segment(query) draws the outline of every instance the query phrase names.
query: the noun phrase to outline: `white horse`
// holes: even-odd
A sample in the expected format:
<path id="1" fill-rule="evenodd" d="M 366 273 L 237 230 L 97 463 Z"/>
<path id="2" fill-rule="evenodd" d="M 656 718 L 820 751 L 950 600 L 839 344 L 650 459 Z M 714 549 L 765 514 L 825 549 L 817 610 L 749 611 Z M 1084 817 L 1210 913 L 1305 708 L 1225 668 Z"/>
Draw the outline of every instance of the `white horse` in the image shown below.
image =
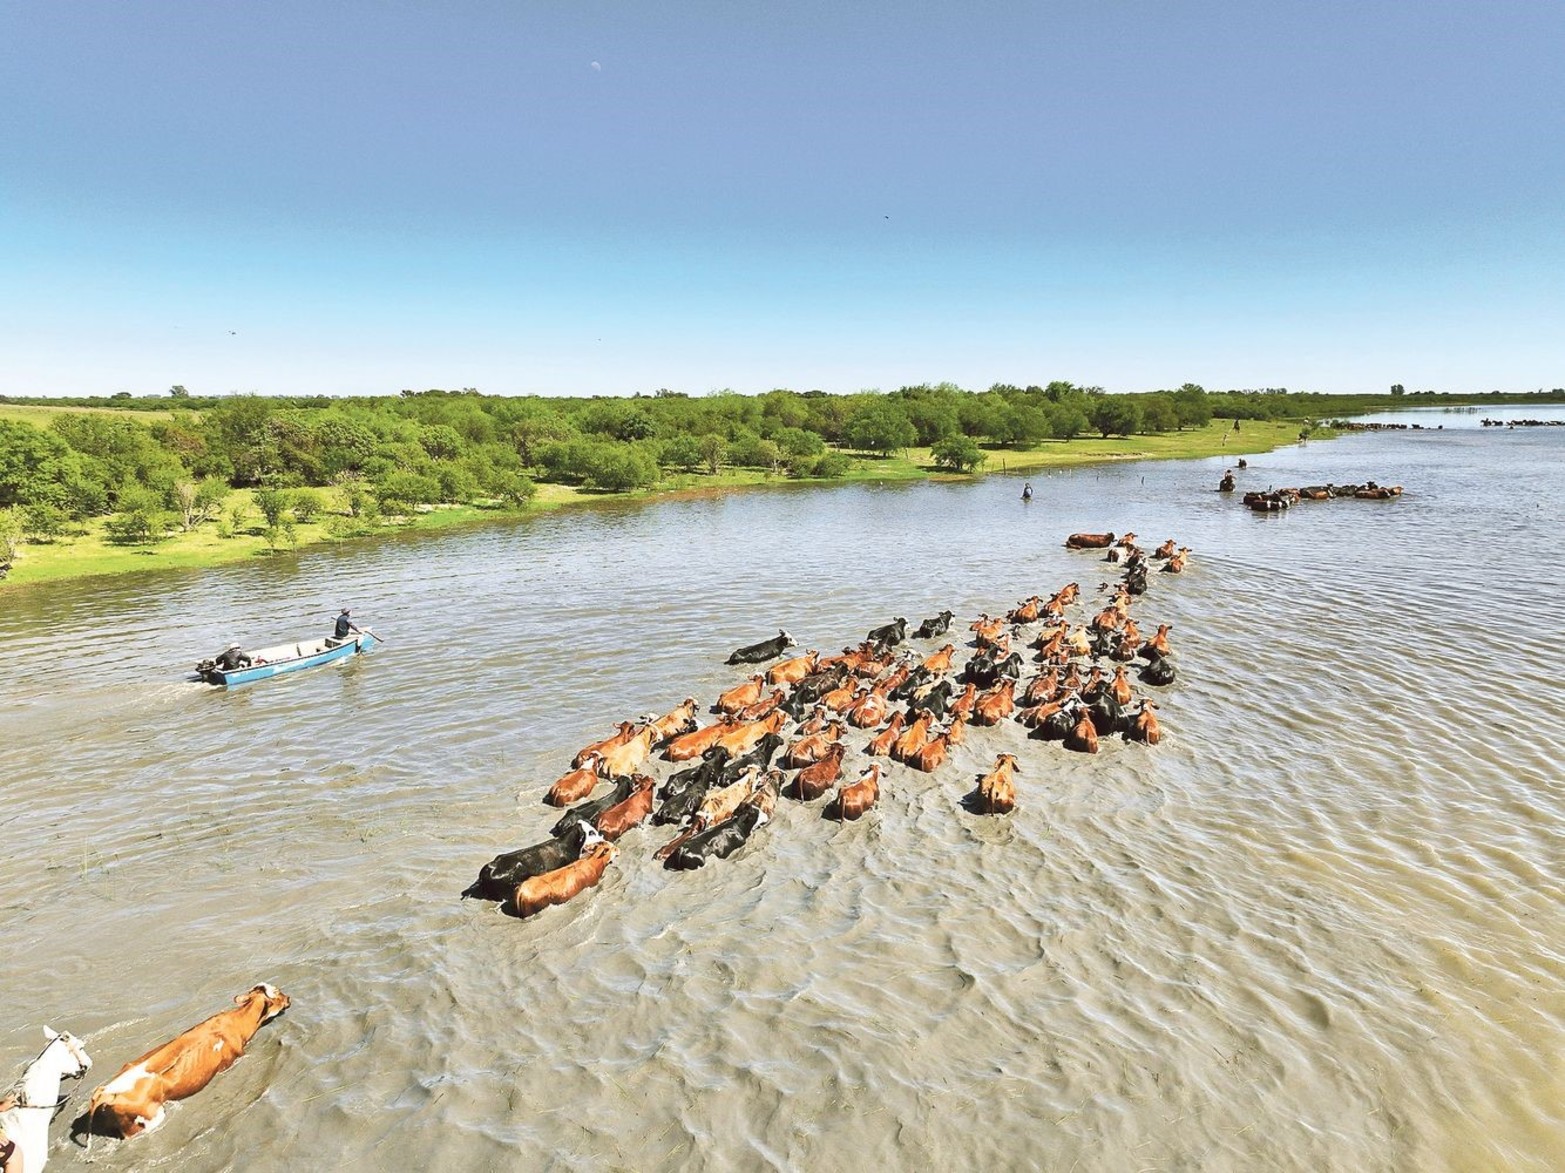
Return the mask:
<path id="1" fill-rule="evenodd" d="M 91 1068 L 92 1061 L 80 1041 L 68 1033 L 59 1033 L 46 1026 L 43 1031 L 48 1042 L 42 1052 L 24 1071 L 15 1105 L 0 1116 L 0 1125 L 9 1139 L 15 1142 L 22 1156 L 24 1173 L 39 1173 L 44 1168 L 48 1153 L 48 1128 L 61 1101 L 59 1091 L 62 1077 L 81 1077 Z"/>

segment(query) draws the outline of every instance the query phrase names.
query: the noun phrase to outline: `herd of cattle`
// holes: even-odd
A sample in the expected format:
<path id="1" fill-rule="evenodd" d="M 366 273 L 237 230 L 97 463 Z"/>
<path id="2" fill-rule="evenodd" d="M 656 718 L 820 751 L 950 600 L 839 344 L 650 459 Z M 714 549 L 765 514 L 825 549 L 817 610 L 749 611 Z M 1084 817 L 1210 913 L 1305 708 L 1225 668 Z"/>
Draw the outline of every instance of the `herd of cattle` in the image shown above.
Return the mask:
<path id="1" fill-rule="evenodd" d="M 1292 488 L 1270 488 L 1264 491 L 1254 491 L 1243 494 L 1241 503 L 1257 512 L 1280 512 L 1302 501 L 1315 501 L 1339 498 L 1352 498 L 1364 500 L 1387 500 L 1399 497 L 1404 493 L 1402 486 L 1382 486 L 1371 480 L 1361 484 L 1327 484 Z M 1233 469 L 1228 469 L 1219 482 L 1219 492 L 1233 492 L 1238 485 Z"/>
<path id="2" fill-rule="evenodd" d="M 1067 548 L 1105 551 L 1105 560 L 1121 564 L 1123 573 L 1088 619 L 1073 623 L 1067 609 L 1080 602 L 1079 584 L 1023 600 L 1003 616 L 981 615 L 968 626 L 972 650 L 960 664 L 955 640 L 921 654 L 902 646 L 910 639 L 932 641 L 947 638 L 955 615 L 946 609 L 910 631 L 905 617 L 872 629 L 861 642 L 829 656 L 813 650 L 781 659 L 796 642 L 786 631 L 730 654 L 728 664 L 771 665 L 721 693 L 711 708 L 717 719 L 703 726 L 691 696 L 666 713 L 620 723 L 612 735 L 584 747 L 542 796 L 545 804 L 565 810 L 542 842 L 494 857 L 461 895 L 498 901 L 515 916 L 528 917 L 599 884 L 627 832 L 646 823 L 671 828 L 671 838 L 653 853 L 668 869 L 689 870 L 735 853 L 772 819 L 781 798 L 806 804 L 831 794 L 821 811 L 827 819 L 856 820 L 874 807 L 891 771 L 884 758 L 930 774 L 977 728 L 1015 719 L 1032 739 L 1060 741 L 1067 750 L 1096 754 L 1100 738 L 1113 735 L 1155 746 L 1162 737 L 1153 700 L 1134 701 L 1131 674 L 1153 687 L 1173 683 L 1168 623 L 1145 635 L 1131 613 L 1132 602 L 1148 589 L 1149 572 L 1181 573 L 1191 554 L 1171 539 L 1149 554 L 1136 545 L 1135 534 L 1071 534 Z M 962 803 L 975 814 L 1005 814 L 1015 807 L 1016 756 L 1001 752 Z M 655 754 L 676 768 L 659 783 L 650 772 Z M 860 732 L 868 737 L 856 750 L 869 760 L 849 768 L 850 743 Z"/>

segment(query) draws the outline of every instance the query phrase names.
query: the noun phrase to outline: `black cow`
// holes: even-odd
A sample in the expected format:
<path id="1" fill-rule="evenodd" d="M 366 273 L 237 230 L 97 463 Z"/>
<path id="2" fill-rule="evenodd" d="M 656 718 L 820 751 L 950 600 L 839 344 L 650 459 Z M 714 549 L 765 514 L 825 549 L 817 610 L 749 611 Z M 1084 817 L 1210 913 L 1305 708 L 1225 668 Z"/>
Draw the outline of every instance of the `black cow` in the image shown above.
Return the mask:
<path id="1" fill-rule="evenodd" d="M 623 776 L 616 779 L 611 790 L 599 798 L 582 803 L 569 809 L 553 827 L 550 832 L 557 837 L 563 835 L 573 824 L 582 822 L 594 825 L 597 818 L 610 807 L 627 800 L 636 789 L 636 779 L 632 776 Z"/>
<path id="2" fill-rule="evenodd" d="M 1123 579 L 1128 593 L 1134 596 L 1139 596 L 1146 592 L 1148 584 L 1147 567 L 1143 564 L 1127 569 Z"/>
<path id="3" fill-rule="evenodd" d="M 914 692 L 908 701 L 909 712 L 928 712 L 937 717 L 944 717 L 947 711 L 947 702 L 955 689 L 951 680 L 945 679 L 937 682 L 929 683 Z"/>
<path id="4" fill-rule="evenodd" d="M 721 745 L 713 745 L 703 756 L 698 765 L 672 773 L 659 790 L 658 798 L 665 799 L 697 782 L 709 785 L 717 779 L 731 756 L 729 751 Z"/>
<path id="5" fill-rule="evenodd" d="M 728 762 L 723 766 L 716 784 L 720 786 L 728 785 L 737 780 L 740 774 L 751 765 L 763 771 L 769 766 L 771 759 L 784 743 L 784 738 L 776 733 L 767 733 L 749 753 Z"/>
<path id="6" fill-rule="evenodd" d="M 1160 686 L 1171 684 L 1176 676 L 1175 668 L 1168 657 L 1154 655 L 1139 673 L 1139 679 L 1151 685 Z"/>
<path id="7" fill-rule="evenodd" d="M 588 822 L 577 821 L 571 824 L 562 835 L 526 848 L 498 855 L 481 869 L 477 880 L 460 894 L 464 900 L 469 897 L 498 901 L 510 900 L 521 881 L 565 866 L 577 860 L 585 848 L 603 839 Z"/>
<path id="8" fill-rule="evenodd" d="M 964 683 L 973 683 L 982 688 L 993 687 L 1003 676 L 1019 680 L 1023 666 L 1023 658 L 1019 652 L 1014 651 L 1002 658 L 997 658 L 987 652 L 981 652 L 975 655 L 967 662 L 959 679 Z"/>
<path id="9" fill-rule="evenodd" d="M 698 778 L 692 779 L 676 790 L 672 790 L 652 816 L 652 822 L 657 825 L 682 824 L 697 811 L 709 791 L 717 782 L 716 778 Z"/>
<path id="10" fill-rule="evenodd" d="M 916 638 L 932 638 L 944 635 L 948 632 L 954 615 L 950 610 L 943 610 L 937 616 L 923 620 L 915 633 Z"/>
<path id="11" fill-rule="evenodd" d="M 1063 741 L 1079 720 L 1079 711 L 1073 706 L 1068 706 L 1052 714 L 1036 727 L 1028 734 L 1029 738 L 1051 741 Z"/>
<path id="12" fill-rule="evenodd" d="M 776 637 L 736 649 L 725 662 L 730 665 L 754 663 L 759 663 L 779 657 L 785 649 L 795 645 L 794 639 L 785 630 L 781 629 Z"/>
<path id="13" fill-rule="evenodd" d="M 906 618 L 898 617 L 891 622 L 871 630 L 866 637 L 868 642 L 888 649 L 896 646 L 905 640 L 907 622 Z"/>
<path id="14" fill-rule="evenodd" d="M 691 870 L 702 867 L 709 858 L 726 858 L 740 848 L 758 828 L 768 822 L 768 816 L 757 805 L 745 804 L 732 817 L 690 837 L 667 858 L 664 867 L 677 870 Z"/>
<path id="15" fill-rule="evenodd" d="M 837 668 L 819 672 L 806 677 L 795 685 L 787 701 L 782 707 L 796 721 L 802 721 L 814 705 L 827 693 L 840 686 L 846 674 L 846 669 Z"/>

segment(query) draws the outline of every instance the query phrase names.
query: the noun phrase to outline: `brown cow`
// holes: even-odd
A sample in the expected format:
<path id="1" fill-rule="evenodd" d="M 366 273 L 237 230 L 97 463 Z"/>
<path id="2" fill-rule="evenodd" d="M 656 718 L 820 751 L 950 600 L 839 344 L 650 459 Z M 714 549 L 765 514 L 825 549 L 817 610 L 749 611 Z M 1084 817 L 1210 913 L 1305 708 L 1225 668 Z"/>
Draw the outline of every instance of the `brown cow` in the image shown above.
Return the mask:
<path id="1" fill-rule="evenodd" d="M 846 712 L 860 696 L 860 686 L 851 676 L 845 683 L 821 696 L 819 703 L 832 712 L 840 715 Z"/>
<path id="2" fill-rule="evenodd" d="M 775 691 L 764 699 L 759 701 L 740 710 L 736 715 L 740 721 L 752 721 L 761 719 L 779 708 L 785 699 L 784 694 L 780 691 Z"/>
<path id="3" fill-rule="evenodd" d="M 979 779 L 973 802 L 974 807 L 979 813 L 1002 814 L 1012 811 L 1015 805 L 1015 790 L 1013 776 L 1016 769 L 1016 759 L 1014 755 L 1003 753 L 998 755 L 993 769 Z"/>
<path id="4" fill-rule="evenodd" d="M 568 772 L 554 782 L 544 798 L 546 804 L 556 807 L 570 806 L 586 798 L 596 786 L 598 779 L 597 768 L 602 755 L 592 754 L 585 759 L 582 767 Z"/>
<path id="5" fill-rule="evenodd" d="M 933 718 L 930 713 L 921 713 L 892 744 L 890 756 L 899 761 L 906 761 L 908 757 L 922 747 L 928 737 Z"/>
<path id="6" fill-rule="evenodd" d="M 606 840 L 615 841 L 627 831 L 647 818 L 652 812 L 654 782 L 651 777 L 637 774 L 634 778 L 635 786 L 630 796 L 621 802 L 604 810 L 592 823 Z"/>
<path id="7" fill-rule="evenodd" d="M 956 717 L 947 730 L 932 738 L 916 751 L 905 759 L 906 764 L 922 772 L 932 772 L 944 762 L 950 746 L 954 744 L 960 744 L 963 738 L 964 723 L 961 717 Z"/>
<path id="8" fill-rule="evenodd" d="M 839 777 L 846 747 L 843 743 L 839 742 L 831 746 L 825 757 L 801 770 L 790 785 L 789 796 L 805 801 L 811 801 L 823 795 Z"/>
<path id="9" fill-rule="evenodd" d="M 822 707 L 817 705 L 809 718 L 799 725 L 797 732 L 802 736 L 807 736 L 825 731 L 833 722 L 830 714 Z"/>
<path id="10" fill-rule="evenodd" d="M 840 740 L 844 729 L 841 724 L 833 723 L 827 725 L 821 732 L 808 735 L 797 740 L 786 748 L 779 762 L 783 769 L 796 769 L 820 761 L 830 752 L 832 744 Z"/>
<path id="11" fill-rule="evenodd" d="M 931 674 L 943 674 L 950 670 L 955 650 L 955 644 L 948 643 L 924 659 L 920 666 L 923 672 Z"/>
<path id="12" fill-rule="evenodd" d="M 157 1127 L 165 1120 L 165 1103 L 194 1095 L 239 1058 L 260 1026 L 288 1009 L 290 998 L 265 982 L 234 998 L 237 1008 L 222 1011 L 126 1065 L 114 1078 L 94 1091 L 87 1112 L 89 1130 L 100 1122 L 125 1139 Z"/>
<path id="13" fill-rule="evenodd" d="M 1141 741 L 1151 745 L 1159 744 L 1161 735 L 1160 726 L 1154 711 L 1157 707 L 1151 699 L 1143 699 L 1140 709 L 1132 721 L 1125 734 L 1127 739 Z"/>
<path id="14" fill-rule="evenodd" d="M 856 728 L 864 729 L 877 727 L 885 721 L 889 708 L 884 687 L 878 686 L 854 702 L 847 712 L 848 723 Z"/>
<path id="15" fill-rule="evenodd" d="M 1181 547 L 1179 551 L 1168 560 L 1162 570 L 1167 573 L 1181 573 L 1186 567 L 1190 551 L 1189 547 Z"/>
<path id="16" fill-rule="evenodd" d="M 1076 751 L 1094 754 L 1098 753 L 1098 738 L 1096 729 L 1091 719 L 1091 711 L 1084 706 L 1081 710 L 1079 719 L 1076 724 L 1064 739 L 1065 748 Z"/>
<path id="17" fill-rule="evenodd" d="M 1111 659 L 1122 664 L 1134 660 L 1141 645 L 1137 637 L 1128 632 L 1122 633 L 1110 653 Z"/>
<path id="18" fill-rule="evenodd" d="M 1014 709 L 1014 698 L 1015 680 L 1006 679 L 993 689 L 979 696 L 976 701 L 973 713 L 974 722 L 981 725 L 991 726 L 1010 716 Z"/>
<path id="19" fill-rule="evenodd" d="M 1132 699 L 1132 690 L 1124 667 L 1122 663 L 1116 670 L 1115 675 L 1110 686 L 1110 691 L 1115 700 L 1122 706 L 1128 705 Z"/>
<path id="20" fill-rule="evenodd" d="M 766 673 L 766 682 L 774 687 L 792 685 L 818 670 L 820 655 L 817 650 L 809 650 L 803 655 L 779 662 Z"/>
<path id="21" fill-rule="evenodd" d="M 1166 560 L 1173 557 L 1176 551 L 1176 544 L 1175 539 L 1169 538 L 1152 553 L 1151 558 L 1159 560 Z"/>
<path id="22" fill-rule="evenodd" d="M 902 734 L 905 717 L 903 712 L 899 711 L 894 713 L 886 729 L 870 741 L 866 746 L 864 752 L 871 756 L 884 756 L 889 753 L 894 742 Z"/>
<path id="23" fill-rule="evenodd" d="M 982 647 L 996 645 L 1004 634 L 1005 622 L 1004 618 L 997 618 L 987 622 L 978 624 L 972 628 L 975 632 L 977 646 Z"/>
<path id="24" fill-rule="evenodd" d="M 1059 674 L 1057 669 L 1052 668 L 1047 672 L 1041 673 L 1028 682 L 1020 702 L 1025 705 L 1038 705 L 1053 699 L 1058 689 Z"/>
<path id="25" fill-rule="evenodd" d="M 659 746 L 681 733 L 692 731 L 699 725 L 695 714 L 699 703 L 692 697 L 687 697 L 682 703 L 663 716 L 652 719 L 648 723 L 655 730 L 654 747 Z"/>
<path id="26" fill-rule="evenodd" d="M 969 682 L 961 695 L 948 706 L 948 712 L 953 716 L 961 717 L 965 719 L 971 716 L 978 697 L 977 683 Z"/>
<path id="27" fill-rule="evenodd" d="M 1064 545 L 1069 549 L 1092 549 L 1109 547 L 1114 541 L 1116 535 L 1111 532 L 1106 533 L 1074 533 L 1067 537 Z"/>
<path id="28" fill-rule="evenodd" d="M 1030 624 L 1038 619 L 1044 602 L 1037 594 L 1026 599 L 1021 601 L 1016 608 L 1007 613 L 1006 619 L 1013 624 Z"/>
<path id="29" fill-rule="evenodd" d="M 855 782 L 841 787 L 827 813 L 840 820 L 856 820 L 873 807 L 879 796 L 880 764 L 871 765 Z"/>
<path id="30" fill-rule="evenodd" d="M 623 744 L 612 747 L 604 753 L 598 765 L 600 774 L 605 777 L 619 777 L 631 775 L 645 763 L 657 732 L 652 726 L 645 726 Z"/>
<path id="31" fill-rule="evenodd" d="M 663 749 L 663 757 L 670 762 L 685 761 L 700 757 L 715 744 L 720 736 L 736 727 L 737 723 L 726 718 L 716 723 L 679 736 L 670 741 Z"/>
<path id="32" fill-rule="evenodd" d="M 763 675 L 757 673 L 745 682 L 723 692 L 718 697 L 713 711 L 729 715 L 736 714 L 742 709 L 757 702 L 762 696 L 765 679 Z"/>
<path id="33" fill-rule="evenodd" d="M 637 727 L 633 722 L 621 722 L 618 727 L 618 732 L 610 737 L 586 746 L 576 754 L 571 763 L 572 768 L 580 768 L 588 756 L 594 754 L 601 755 L 615 746 L 627 742 L 634 734 Z"/>
<path id="34" fill-rule="evenodd" d="M 753 749 L 767 734 L 779 732 L 789 719 L 785 712 L 775 711 L 764 719 L 736 725 L 718 736 L 715 743 L 727 749 L 731 757 L 739 757 Z"/>
<path id="35" fill-rule="evenodd" d="M 1044 723 L 1050 717 L 1064 708 L 1067 702 L 1063 700 L 1057 701 L 1051 700 L 1018 709 L 1015 714 L 1015 720 L 1029 728 L 1036 728 Z"/>
<path id="36" fill-rule="evenodd" d="M 593 845 L 578 860 L 563 867 L 523 881 L 513 895 L 512 908 L 516 915 L 523 918 L 533 915 L 552 905 L 562 904 L 601 881 L 608 865 L 616 857 L 617 849 L 613 844 L 605 842 Z"/>
<path id="37" fill-rule="evenodd" d="M 1142 650 L 1142 655 L 1148 655 L 1149 651 L 1160 657 L 1171 655 L 1170 643 L 1167 636 L 1173 625 L 1169 624 L 1160 624 L 1156 634 L 1147 640 Z"/>

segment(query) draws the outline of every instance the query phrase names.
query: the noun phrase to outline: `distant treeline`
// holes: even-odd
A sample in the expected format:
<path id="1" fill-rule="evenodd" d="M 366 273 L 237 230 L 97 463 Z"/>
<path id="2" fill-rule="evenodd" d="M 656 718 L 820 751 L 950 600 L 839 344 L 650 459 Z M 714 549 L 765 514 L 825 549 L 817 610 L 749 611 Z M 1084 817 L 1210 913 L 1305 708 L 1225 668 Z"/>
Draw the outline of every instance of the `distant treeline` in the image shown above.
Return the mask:
<path id="1" fill-rule="evenodd" d="M 1084 436 L 1171 432 L 1221 419 L 1327 419 L 1397 406 L 1565 400 L 1565 390 L 1523 397 L 1407 395 L 1329 396 L 1275 390 L 1215 393 L 1189 383 L 1175 390 L 1127 396 L 1057 381 L 1046 386 L 997 385 L 976 393 L 949 384 L 908 386 L 894 392 L 847 395 L 777 390 L 754 396 L 727 392 L 698 397 L 667 391 L 631 397 L 558 398 L 485 396 L 473 391 L 408 391 L 386 397 L 199 397 L 175 386 L 167 396 L 60 398 L 0 397 L 0 403 L 121 409 L 125 412 L 61 412 L 44 427 L 0 418 L 0 508 L 20 507 L 44 534 L 50 525 L 110 513 L 132 512 L 194 525 L 229 488 L 280 490 L 337 485 L 354 514 L 366 505 L 392 513 L 425 503 L 490 501 L 525 504 L 540 480 L 618 492 L 652 486 L 670 471 L 718 473 L 725 467 L 755 468 L 796 477 L 837 477 L 851 468 L 851 453 L 877 455 L 917 446 L 931 448 L 935 464 L 965 472 L 982 464 L 986 448 L 1022 448 Z M 149 422 L 129 414 L 146 410 L 167 414 Z M 160 524 L 151 516 L 139 533 Z"/>

